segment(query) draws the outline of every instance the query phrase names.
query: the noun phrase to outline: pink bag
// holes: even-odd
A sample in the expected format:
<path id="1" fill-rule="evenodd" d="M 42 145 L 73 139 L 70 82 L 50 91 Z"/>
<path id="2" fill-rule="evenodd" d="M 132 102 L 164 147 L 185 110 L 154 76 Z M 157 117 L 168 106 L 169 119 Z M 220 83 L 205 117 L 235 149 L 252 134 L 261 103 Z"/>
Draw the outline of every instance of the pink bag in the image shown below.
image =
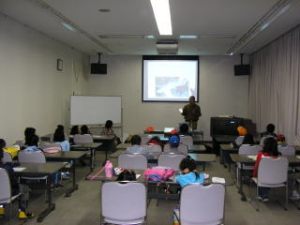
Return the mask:
<path id="1" fill-rule="evenodd" d="M 57 153 L 61 151 L 61 148 L 59 147 L 47 147 L 49 148 L 44 148 L 43 151 L 45 153 L 52 154 Z"/>
<path id="2" fill-rule="evenodd" d="M 165 181 L 172 177 L 175 173 L 175 170 L 172 169 L 167 167 L 152 167 L 154 168 L 150 168 L 146 170 L 145 169 L 144 175 L 145 179 L 151 181 L 157 181 L 155 182 Z"/>

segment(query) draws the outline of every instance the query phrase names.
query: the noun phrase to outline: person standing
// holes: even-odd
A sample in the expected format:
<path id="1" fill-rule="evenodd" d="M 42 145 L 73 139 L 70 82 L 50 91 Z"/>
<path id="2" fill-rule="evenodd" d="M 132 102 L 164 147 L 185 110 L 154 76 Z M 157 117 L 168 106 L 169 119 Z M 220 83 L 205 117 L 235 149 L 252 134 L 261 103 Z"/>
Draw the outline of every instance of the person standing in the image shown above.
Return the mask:
<path id="1" fill-rule="evenodd" d="M 201 112 L 200 106 L 197 105 L 195 101 L 195 97 L 193 96 L 192 95 L 189 99 L 189 103 L 188 104 L 184 106 L 182 113 L 185 119 L 185 121 L 189 123 L 189 127 L 193 129 L 191 130 L 196 130 L 197 128 L 197 124 L 200 116 L 202 115 Z"/>

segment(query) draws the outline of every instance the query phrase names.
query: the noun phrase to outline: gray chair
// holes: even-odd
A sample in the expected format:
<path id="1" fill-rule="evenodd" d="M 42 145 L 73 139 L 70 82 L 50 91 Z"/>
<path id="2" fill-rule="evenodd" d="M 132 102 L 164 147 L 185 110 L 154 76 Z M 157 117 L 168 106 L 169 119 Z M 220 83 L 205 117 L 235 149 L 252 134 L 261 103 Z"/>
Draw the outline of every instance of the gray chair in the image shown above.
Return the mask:
<path id="1" fill-rule="evenodd" d="M 44 153 L 40 151 L 34 152 L 27 152 L 23 150 L 24 151 L 20 151 L 18 155 L 18 161 L 21 163 L 46 163 L 46 159 Z"/>
<path id="2" fill-rule="evenodd" d="M 295 147 L 290 145 L 278 145 L 278 150 L 282 155 L 283 156 L 294 156 L 296 153 Z"/>
<path id="3" fill-rule="evenodd" d="M 284 209 L 287 210 L 288 200 L 288 181 L 287 183 L 288 175 L 288 161 L 286 157 L 280 157 L 276 158 L 268 157 L 263 157 L 260 162 L 258 169 L 258 176 L 252 178 L 252 181 L 256 184 L 257 188 L 256 197 L 255 199 L 257 200 L 258 194 L 258 187 L 279 188 L 284 187 L 285 189 L 285 202 Z M 257 203 L 256 205 L 256 207 L 257 212 L 259 210 L 259 206 Z"/>
<path id="4" fill-rule="evenodd" d="M 179 154 L 161 154 L 158 159 L 158 166 L 167 167 L 168 167 L 177 171 L 179 171 L 179 165 L 181 161 L 185 158 L 185 155 Z"/>
<path id="5" fill-rule="evenodd" d="M 11 155 L 8 153 L 4 151 L 3 152 L 3 156 L 2 161 L 3 163 L 12 162 L 13 161 Z"/>
<path id="6" fill-rule="evenodd" d="M 21 196 L 21 193 L 15 194 L 17 195 L 12 196 L 11 189 L 10 179 L 8 174 L 6 170 L 2 168 L 0 168 L 0 181 L 1 179 L 0 186 L 0 205 L 6 205 L 10 206 L 9 215 L 9 219 L 11 216 L 12 212 L 12 208 L 11 206 L 12 202 Z"/>
<path id="7" fill-rule="evenodd" d="M 193 184 L 185 187 L 182 191 L 180 201 L 180 213 L 179 220 L 181 225 L 215 225 L 224 223 L 224 218 L 225 186 L 221 184 L 211 184 L 207 186 Z"/>
<path id="8" fill-rule="evenodd" d="M 81 144 L 89 144 L 93 143 L 93 137 L 89 134 L 80 135 L 82 134 L 77 134 L 73 136 L 73 140 L 74 144 L 80 145 Z"/>
<path id="9" fill-rule="evenodd" d="M 102 195 L 102 217 L 101 222 L 112 224 L 138 224 L 142 223 L 146 221 L 146 190 L 145 186 L 141 183 L 132 182 L 126 183 L 111 182 L 107 182 L 103 184 L 101 193 Z"/>
<path id="10" fill-rule="evenodd" d="M 180 143 L 186 145 L 186 146 L 190 146 L 193 145 L 193 138 L 190 136 L 180 136 Z"/>
<path id="11" fill-rule="evenodd" d="M 147 169 L 147 159 L 144 155 L 140 154 L 129 154 L 125 153 L 127 154 L 121 154 L 118 158 L 118 167 L 120 167 L 126 169 L 130 169 L 143 170 Z"/>
<path id="12" fill-rule="evenodd" d="M 167 143 L 164 147 L 164 152 L 174 152 L 178 151 L 178 152 L 183 154 L 186 155 L 188 154 L 188 146 L 184 144 L 178 144 L 180 145 L 176 148 L 170 148 L 172 147 L 168 144 Z"/>
<path id="13" fill-rule="evenodd" d="M 240 146 L 238 152 L 239 155 L 257 155 L 259 151 L 263 150 L 262 149 L 262 146 L 258 145 L 254 145 L 244 144 Z M 237 165 L 237 169 L 236 173 L 237 177 L 237 184 L 240 185 L 239 183 L 240 179 L 240 175 L 241 165 L 239 162 Z M 254 167 L 253 165 L 243 165 L 243 170 L 246 171 L 252 171 Z"/>

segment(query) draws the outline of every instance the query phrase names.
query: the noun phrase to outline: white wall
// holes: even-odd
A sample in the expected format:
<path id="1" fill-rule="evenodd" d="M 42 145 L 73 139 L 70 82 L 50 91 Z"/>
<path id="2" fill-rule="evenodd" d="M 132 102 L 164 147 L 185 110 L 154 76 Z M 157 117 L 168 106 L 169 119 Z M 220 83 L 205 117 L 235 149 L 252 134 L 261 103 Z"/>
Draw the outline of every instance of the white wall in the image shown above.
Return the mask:
<path id="1" fill-rule="evenodd" d="M 142 132 L 147 126 L 152 125 L 157 129 L 169 126 L 177 126 L 179 122 L 183 122 L 183 117 L 179 114 L 178 109 L 184 104 L 172 103 L 142 103 L 141 99 L 142 75 L 142 56 L 110 56 L 103 59 L 108 65 L 108 75 L 94 75 L 90 77 L 88 85 L 88 95 L 95 95 L 122 96 L 123 112 L 123 124 L 124 128 L 123 132 L 132 134 Z M 235 77 L 233 74 L 233 65 L 239 63 L 239 57 L 213 56 L 207 57 L 200 57 L 200 104 L 203 116 L 199 120 L 198 128 L 205 131 L 205 138 L 209 138 L 210 126 L 210 117 L 221 115 L 232 115 L 244 117 L 248 117 L 248 76 Z"/>
<path id="2" fill-rule="evenodd" d="M 55 41 L 0 14 L 0 102 L 1 106 L 0 115 L 0 138 L 5 138 L 9 145 L 18 139 L 23 139 L 24 127 L 31 126 L 37 128 L 37 134 L 42 135 L 54 131 L 57 124 L 69 125 L 69 99 L 72 94 L 85 94 L 87 83 L 87 77 L 82 74 L 87 74 L 88 64 L 88 57 L 85 55 L 74 50 L 59 42 Z M 62 72 L 56 70 L 56 60 L 59 58 L 63 59 L 64 68 Z"/>

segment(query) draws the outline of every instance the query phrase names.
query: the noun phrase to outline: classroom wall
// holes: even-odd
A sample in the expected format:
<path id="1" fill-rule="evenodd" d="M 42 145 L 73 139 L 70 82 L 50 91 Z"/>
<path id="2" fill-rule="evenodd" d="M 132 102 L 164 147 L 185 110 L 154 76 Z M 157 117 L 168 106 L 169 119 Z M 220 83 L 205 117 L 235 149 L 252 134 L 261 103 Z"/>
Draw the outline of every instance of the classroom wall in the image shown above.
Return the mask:
<path id="1" fill-rule="evenodd" d="M 18 139 L 23 139 L 24 128 L 28 126 L 36 127 L 38 135 L 42 135 L 53 132 L 57 124 L 69 125 L 69 99 L 72 94 L 86 94 L 86 90 L 88 79 L 86 75 L 88 67 L 88 57 L 85 55 L 69 47 L 19 23 L 0 14 L 0 103 L 1 107 L 0 114 L 0 138 L 5 138 L 9 145 Z M 63 71 L 56 71 L 56 63 L 58 58 L 63 59 Z"/>
<path id="2" fill-rule="evenodd" d="M 183 122 L 183 117 L 179 114 L 178 109 L 184 105 L 180 103 L 144 103 L 141 101 L 142 79 L 142 56 L 105 56 L 102 61 L 108 64 L 108 75 L 90 75 L 88 86 L 88 95 L 122 96 L 123 112 L 123 133 L 130 134 L 142 132 L 147 126 L 152 125 L 157 129 L 161 129 L 164 127 L 177 126 L 179 122 Z M 232 115 L 244 117 L 248 117 L 248 76 L 233 76 L 233 65 L 239 63 L 239 57 L 223 56 L 204 56 L 200 58 L 200 105 L 202 109 L 202 116 L 199 121 L 198 128 L 204 131 L 205 139 L 210 139 L 210 117 L 221 115 Z"/>

